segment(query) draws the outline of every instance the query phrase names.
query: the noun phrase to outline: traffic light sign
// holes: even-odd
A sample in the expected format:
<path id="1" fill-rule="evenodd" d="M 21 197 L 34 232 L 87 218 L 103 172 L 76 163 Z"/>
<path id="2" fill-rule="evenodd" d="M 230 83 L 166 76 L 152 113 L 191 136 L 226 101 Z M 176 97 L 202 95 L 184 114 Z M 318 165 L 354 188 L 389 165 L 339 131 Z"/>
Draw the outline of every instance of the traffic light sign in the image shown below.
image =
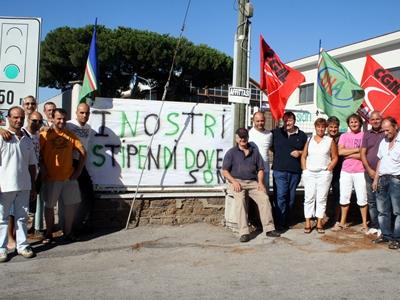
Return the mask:
<path id="1" fill-rule="evenodd" d="M 6 109 L 12 106 L 21 104 L 21 100 L 29 94 L 37 98 L 38 80 L 39 54 L 41 19 L 37 18 L 16 18 L 0 17 L 0 108 Z"/>

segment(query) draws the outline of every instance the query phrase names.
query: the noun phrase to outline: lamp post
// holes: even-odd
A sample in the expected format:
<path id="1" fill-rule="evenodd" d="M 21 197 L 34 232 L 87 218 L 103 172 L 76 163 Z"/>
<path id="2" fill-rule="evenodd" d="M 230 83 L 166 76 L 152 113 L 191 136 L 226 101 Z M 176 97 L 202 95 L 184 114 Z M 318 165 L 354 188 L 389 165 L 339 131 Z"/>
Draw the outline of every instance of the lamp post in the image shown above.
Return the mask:
<path id="1" fill-rule="evenodd" d="M 248 67 L 249 49 L 249 39 L 250 19 L 253 15 L 253 7 L 249 0 L 238 0 L 239 7 L 238 8 L 238 24 L 235 39 L 235 49 L 234 64 L 233 85 L 236 87 L 242 87 L 247 88 L 248 86 L 249 71 Z M 246 126 L 245 117 L 246 119 L 246 104 L 236 103 L 234 105 L 234 133 L 238 128 Z"/>

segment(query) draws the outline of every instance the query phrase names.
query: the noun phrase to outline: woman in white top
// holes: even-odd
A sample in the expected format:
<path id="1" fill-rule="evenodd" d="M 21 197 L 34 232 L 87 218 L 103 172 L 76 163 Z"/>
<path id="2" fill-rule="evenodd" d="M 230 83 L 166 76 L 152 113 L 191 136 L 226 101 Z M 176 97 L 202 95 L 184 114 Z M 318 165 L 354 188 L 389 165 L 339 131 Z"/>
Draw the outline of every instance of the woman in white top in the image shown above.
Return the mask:
<path id="1" fill-rule="evenodd" d="M 309 234 L 312 230 L 311 223 L 311 218 L 317 217 L 317 233 L 324 233 L 323 220 L 326 208 L 327 197 L 332 179 L 332 171 L 338 160 L 338 152 L 336 144 L 331 137 L 325 135 L 327 124 L 326 120 L 322 118 L 318 118 L 314 123 L 315 129 L 315 134 L 307 142 L 303 150 L 301 160 L 301 164 L 303 171 L 302 177 L 304 186 L 304 214 L 306 219 L 304 232 Z"/>

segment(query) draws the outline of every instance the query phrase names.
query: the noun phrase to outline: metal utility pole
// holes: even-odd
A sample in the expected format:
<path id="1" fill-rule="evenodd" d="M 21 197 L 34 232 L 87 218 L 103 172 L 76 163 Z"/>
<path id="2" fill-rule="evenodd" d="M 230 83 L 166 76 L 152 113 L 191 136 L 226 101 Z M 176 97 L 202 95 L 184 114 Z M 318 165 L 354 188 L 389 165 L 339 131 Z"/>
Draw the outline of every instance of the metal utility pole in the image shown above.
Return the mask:
<path id="1" fill-rule="evenodd" d="M 238 0 L 238 24 L 235 37 L 233 81 L 233 86 L 247 88 L 249 79 L 248 68 L 249 35 L 250 19 L 253 15 L 253 7 L 249 0 Z M 246 127 L 246 104 L 240 103 L 234 103 L 234 133 L 238 127 Z"/>

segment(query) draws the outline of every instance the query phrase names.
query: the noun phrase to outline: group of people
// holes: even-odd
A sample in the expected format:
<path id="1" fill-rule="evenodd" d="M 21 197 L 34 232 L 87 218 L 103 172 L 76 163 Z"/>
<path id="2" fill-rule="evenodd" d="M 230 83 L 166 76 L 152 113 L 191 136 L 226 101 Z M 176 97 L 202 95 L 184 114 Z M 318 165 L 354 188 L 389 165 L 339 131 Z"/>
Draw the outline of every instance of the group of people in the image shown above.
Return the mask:
<path id="1" fill-rule="evenodd" d="M 362 220 L 361 232 L 376 236 L 372 241 L 376 243 L 387 243 L 390 249 L 400 249 L 400 136 L 398 136 L 398 125 L 395 119 L 391 117 L 382 118 L 379 112 L 373 111 L 369 119 L 370 129 L 363 130 L 363 120 L 358 114 L 352 114 L 347 118 L 348 132 L 339 134 L 340 123 L 338 118 L 332 116 L 327 119 L 319 118 L 314 122 L 315 131 L 310 138 L 295 125 L 296 118 L 293 112 L 285 112 L 283 116 L 283 126 L 272 130 L 265 129 L 265 115 L 261 112 L 256 112 L 253 116 L 253 127 L 249 130 L 240 127 L 236 132 L 236 146 L 230 149 L 225 155 L 222 168 L 230 191 L 233 195 L 237 208 L 240 242 L 246 242 L 251 239 L 248 215 L 248 197 L 252 198 L 257 204 L 260 215 L 260 219 L 267 236 L 277 237 L 289 228 L 295 203 L 297 186 L 303 179 L 304 191 L 304 215 L 305 219 L 304 234 L 310 234 L 314 228 L 320 234 L 324 234 L 327 221 L 327 202 L 329 191 L 332 190 L 333 208 L 334 214 L 330 219 L 336 221 L 331 229 L 338 232 L 348 227 L 347 221 L 353 189 L 354 189 Z M 268 194 L 269 184 L 269 151 L 273 152 L 272 171 L 274 197 L 270 203 Z"/>
<path id="2" fill-rule="evenodd" d="M 333 231 L 342 231 L 348 226 L 347 220 L 353 188 L 361 211 L 362 232 L 376 235 L 373 243 L 387 243 L 390 249 L 400 249 L 400 139 L 397 121 L 391 117 L 382 118 L 379 112 L 375 111 L 370 114 L 370 130 L 363 130 L 363 121 L 359 115 L 353 114 L 347 118 L 348 132 L 340 134 L 338 118 L 332 116 L 327 119 L 319 118 L 314 122 L 315 132 L 310 138 L 295 125 L 297 116 L 292 112 L 285 112 L 283 116 L 283 126 L 272 130 L 265 129 L 265 115 L 257 111 L 253 116 L 253 127 L 249 130 L 240 127 L 235 134 L 236 146 L 228 150 L 223 161 L 222 170 L 235 201 L 241 243 L 251 240 L 251 231 L 248 215 L 248 197 L 252 198 L 257 205 L 263 229 L 268 237 L 279 237 L 291 224 L 297 188 L 302 178 L 304 186 L 304 214 L 305 220 L 304 233 L 309 234 L 315 228 L 318 233 L 325 234 L 328 193 L 331 189 L 335 207 Z M 0 131 L 0 263 L 8 260 L 10 250 L 30 259 L 35 255 L 27 240 L 27 227 L 28 211 L 35 214 L 32 229 L 38 233 L 43 232 L 42 244 L 53 243 L 54 219 L 54 208 L 58 206 L 63 242 L 72 242 L 76 240 L 75 232 L 87 224 L 94 199 L 93 186 L 85 165 L 87 149 L 92 130 L 88 123 L 90 108 L 85 102 L 78 105 L 75 118 L 67 122 L 67 112 L 51 102 L 45 103 L 43 115 L 37 111 L 36 99 L 30 95 L 23 99 L 22 106 L 14 106 L 8 110 L 6 128 Z M 270 162 L 269 151 L 273 152 L 272 171 L 274 197 L 270 203 L 268 194 Z M 43 224 L 43 207 L 44 211 L 45 231 Z"/>
<path id="3" fill-rule="evenodd" d="M 84 103 L 79 104 L 76 111 L 76 118 L 67 122 L 67 112 L 63 109 L 50 102 L 45 103 L 43 115 L 37 111 L 37 102 L 33 96 L 28 96 L 23 99 L 22 106 L 12 106 L 7 113 L 7 124 L 5 129 L 0 129 L 0 196 L 0 262 L 8 261 L 10 252 L 14 251 L 26 258 L 34 257 L 35 253 L 27 241 L 27 230 L 28 212 L 35 214 L 31 230 L 42 238 L 42 244 L 54 243 L 53 235 L 55 219 L 54 214 L 55 207 L 58 206 L 59 223 L 63 232 L 62 242 L 67 243 L 76 241 L 75 233 L 83 229 L 87 224 L 94 198 L 92 182 L 85 167 L 86 151 L 91 133 L 91 128 L 87 123 L 90 113 L 90 107 Z M 45 221 L 45 229 L 43 223 L 43 216 Z"/>

